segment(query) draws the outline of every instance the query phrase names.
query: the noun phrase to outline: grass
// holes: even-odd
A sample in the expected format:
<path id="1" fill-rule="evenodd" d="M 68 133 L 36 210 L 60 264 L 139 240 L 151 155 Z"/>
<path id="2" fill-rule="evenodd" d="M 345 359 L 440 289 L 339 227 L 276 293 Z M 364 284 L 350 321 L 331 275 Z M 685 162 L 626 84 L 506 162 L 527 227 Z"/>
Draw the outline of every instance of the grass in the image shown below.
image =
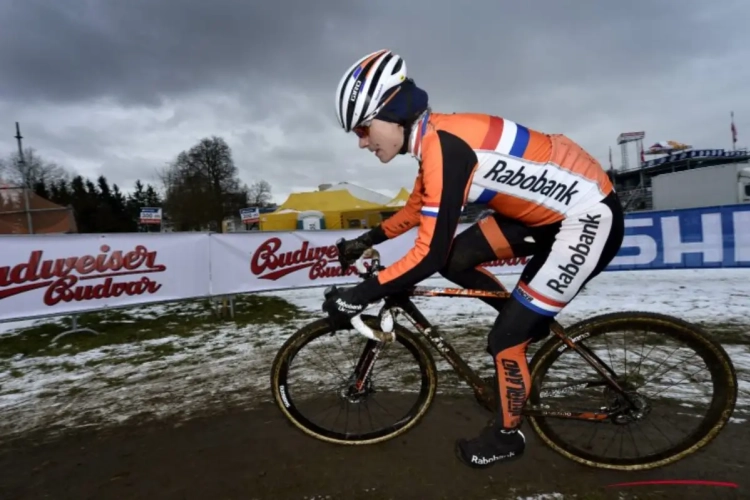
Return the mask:
<path id="1" fill-rule="evenodd" d="M 84 332 L 69 334 L 52 343 L 55 336 L 72 328 L 70 318 L 50 319 L 27 328 L 0 335 L 0 363 L 19 355 L 27 357 L 69 355 L 106 346 L 113 346 L 174 336 L 185 337 L 208 333 L 231 323 L 240 328 L 255 324 L 283 324 L 306 315 L 294 305 L 278 297 L 247 294 L 235 297 L 235 315 L 233 320 L 217 313 L 209 300 L 204 299 L 126 309 L 95 312 L 79 315 L 78 327 L 91 328 L 100 335 Z M 152 357 L 160 357 L 175 353 L 178 349 L 168 342 L 145 347 Z"/>
<path id="2" fill-rule="evenodd" d="M 750 328 L 747 324 L 723 322 L 718 322 L 714 323 L 697 323 L 703 328 L 715 339 L 724 345 L 729 344 L 750 345 Z"/>

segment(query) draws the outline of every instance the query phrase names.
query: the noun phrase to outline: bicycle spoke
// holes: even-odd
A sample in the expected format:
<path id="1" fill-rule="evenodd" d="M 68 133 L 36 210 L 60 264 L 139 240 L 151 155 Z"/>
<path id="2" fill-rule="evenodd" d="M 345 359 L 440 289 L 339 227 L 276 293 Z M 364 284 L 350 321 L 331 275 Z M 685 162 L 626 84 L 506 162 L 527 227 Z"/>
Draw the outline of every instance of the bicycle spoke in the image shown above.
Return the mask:
<path id="1" fill-rule="evenodd" d="M 575 420 L 550 417 L 533 417 L 543 424 L 542 432 L 557 442 L 565 442 L 568 450 L 574 449 L 577 456 L 585 456 L 592 460 L 610 463 L 635 463 L 674 449 L 687 439 L 696 439 L 693 434 L 703 418 L 710 418 L 704 403 L 706 396 L 710 399 L 713 389 L 710 371 L 708 380 L 698 372 L 709 370 L 703 357 L 713 355 L 689 343 L 696 337 L 671 336 L 669 330 L 656 332 L 646 328 L 638 328 L 636 332 L 626 328 L 599 333 L 586 329 L 590 336 L 578 345 L 590 353 L 591 359 L 609 359 L 610 367 L 617 375 L 617 381 L 629 395 L 627 400 L 605 383 L 594 387 L 588 379 L 591 374 L 603 381 L 602 377 L 576 350 L 564 349 L 549 357 L 555 361 L 545 369 L 543 385 L 538 392 L 539 403 L 559 412 L 589 411 L 593 408 L 609 408 L 613 413 L 609 423 L 593 425 L 585 420 Z M 629 401 L 636 406 L 631 409 Z"/>
<path id="2" fill-rule="evenodd" d="M 284 395 L 287 404 L 293 405 L 296 419 L 309 429 L 344 440 L 352 440 L 389 434 L 409 422 L 411 413 L 417 408 L 428 389 L 420 365 L 414 362 L 420 347 L 415 339 L 406 344 L 400 336 L 396 342 L 387 344 L 374 343 L 359 336 L 338 331 L 314 336 L 295 355 L 287 368 Z"/>
<path id="3" fill-rule="evenodd" d="M 697 373 L 703 371 L 703 369 L 700 369 L 685 376 L 676 382 L 669 386 L 668 386 L 657 393 L 646 393 L 646 396 L 653 398 L 663 393 L 667 390 L 678 385 L 683 381 L 693 377 Z M 668 372 L 664 372 L 662 375 L 666 374 Z M 662 378 L 660 376 L 656 378 Z"/>

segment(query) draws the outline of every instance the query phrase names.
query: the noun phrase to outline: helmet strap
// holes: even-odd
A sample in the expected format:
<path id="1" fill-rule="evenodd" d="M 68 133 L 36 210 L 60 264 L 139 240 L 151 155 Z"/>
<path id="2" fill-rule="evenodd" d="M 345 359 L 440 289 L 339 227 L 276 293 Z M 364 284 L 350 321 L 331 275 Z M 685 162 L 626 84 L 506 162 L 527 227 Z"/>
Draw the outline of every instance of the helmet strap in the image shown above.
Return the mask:
<path id="1" fill-rule="evenodd" d="M 398 154 L 404 155 L 404 154 L 408 153 L 409 144 L 410 140 L 412 126 L 410 125 L 408 126 L 404 126 L 403 129 L 404 138 L 403 139 L 403 144 Z"/>
<path id="2" fill-rule="evenodd" d="M 412 127 L 418 116 L 410 116 L 405 122 L 400 124 L 403 126 L 403 130 L 404 138 L 402 147 L 398 154 L 406 154 L 408 151 Z M 412 112 L 412 93 L 407 91 L 406 96 L 406 109 Z"/>

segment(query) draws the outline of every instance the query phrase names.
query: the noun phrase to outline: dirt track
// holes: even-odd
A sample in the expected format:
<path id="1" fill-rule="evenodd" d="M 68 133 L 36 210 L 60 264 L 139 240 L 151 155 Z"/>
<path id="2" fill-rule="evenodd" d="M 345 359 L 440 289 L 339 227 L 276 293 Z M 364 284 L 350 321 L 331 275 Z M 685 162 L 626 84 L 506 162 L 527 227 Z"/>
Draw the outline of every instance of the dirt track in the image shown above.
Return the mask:
<path id="1" fill-rule="evenodd" d="M 0 497 L 4 499 L 153 499 L 390 499 L 413 498 L 417 499 L 618 498 L 750 498 L 749 470 L 750 424 L 732 424 L 704 451 L 668 468 L 642 473 L 615 473 L 582 467 L 547 449 L 527 430 L 528 450 L 521 460 L 482 471 L 468 469 L 455 459 L 452 447 L 455 437 L 473 435 L 486 421 L 488 414 L 479 408 L 470 396 L 449 397 L 441 394 L 423 423 L 405 436 L 374 447 L 336 447 L 308 438 L 285 422 L 275 407 L 268 403 L 255 410 L 240 410 L 179 423 L 173 421 L 116 428 L 105 431 L 82 431 L 42 444 L 36 436 L 0 448 Z M 694 479 L 737 482 L 739 489 L 698 486 L 656 486 L 607 489 L 609 483 L 656 479 Z M 566 496 L 551 496 L 556 492 Z"/>

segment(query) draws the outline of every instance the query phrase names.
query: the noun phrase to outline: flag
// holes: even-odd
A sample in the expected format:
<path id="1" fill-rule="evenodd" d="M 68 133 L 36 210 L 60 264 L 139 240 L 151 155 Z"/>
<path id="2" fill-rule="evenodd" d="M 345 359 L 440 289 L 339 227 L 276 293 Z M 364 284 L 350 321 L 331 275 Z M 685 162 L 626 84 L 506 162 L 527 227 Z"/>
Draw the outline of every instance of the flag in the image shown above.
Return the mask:
<path id="1" fill-rule="evenodd" d="M 640 140 L 638 143 L 640 146 L 640 158 L 641 164 L 645 163 L 645 154 L 642 142 Z"/>
<path id="2" fill-rule="evenodd" d="M 736 127 L 734 121 L 734 115 L 732 111 L 731 114 L 731 126 L 732 140 L 733 146 L 736 145 L 737 139 L 737 132 Z"/>

